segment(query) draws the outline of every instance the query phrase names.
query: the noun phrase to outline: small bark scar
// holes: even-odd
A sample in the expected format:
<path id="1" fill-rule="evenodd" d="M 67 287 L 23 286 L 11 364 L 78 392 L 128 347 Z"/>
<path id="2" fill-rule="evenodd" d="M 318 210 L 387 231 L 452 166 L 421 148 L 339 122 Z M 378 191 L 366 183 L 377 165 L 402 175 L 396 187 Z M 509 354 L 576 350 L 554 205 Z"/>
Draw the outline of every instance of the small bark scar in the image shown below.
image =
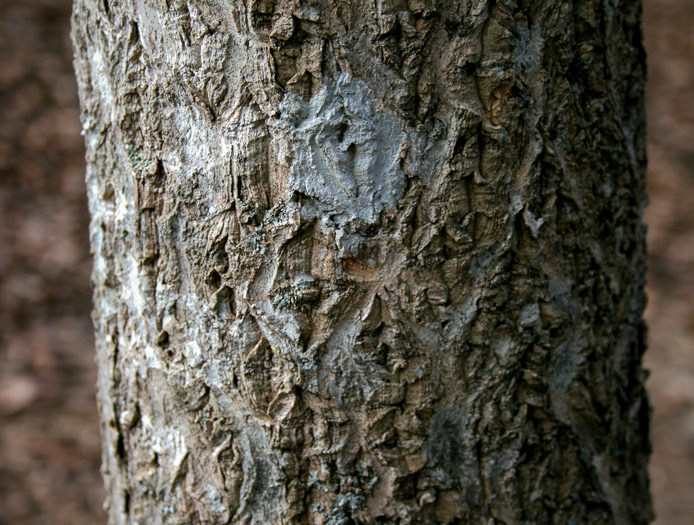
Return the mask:
<path id="1" fill-rule="evenodd" d="M 511 84 L 506 83 L 502 83 L 493 88 L 489 95 L 489 99 L 486 107 L 487 117 L 493 126 L 499 127 L 499 119 L 501 115 L 504 103 L 508 99 L 511 89 Z"/>

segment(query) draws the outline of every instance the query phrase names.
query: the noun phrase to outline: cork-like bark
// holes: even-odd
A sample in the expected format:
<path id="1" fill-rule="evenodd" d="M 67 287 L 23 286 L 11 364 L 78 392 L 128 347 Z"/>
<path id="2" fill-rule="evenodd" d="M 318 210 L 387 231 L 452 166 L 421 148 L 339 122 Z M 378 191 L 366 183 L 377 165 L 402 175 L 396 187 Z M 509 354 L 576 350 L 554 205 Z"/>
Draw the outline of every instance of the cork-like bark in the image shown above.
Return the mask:
<path id="1" fill-rule="evenodd" d="M 643 386 L 644 176 L 643 56 L 639 0 L 196 0 L 76 0 L 73 33 L 87 150 L 100 406 L 111 524 L 569 524 L 647 524 L 651 516 L 647 474 L 649 406 Z"/>

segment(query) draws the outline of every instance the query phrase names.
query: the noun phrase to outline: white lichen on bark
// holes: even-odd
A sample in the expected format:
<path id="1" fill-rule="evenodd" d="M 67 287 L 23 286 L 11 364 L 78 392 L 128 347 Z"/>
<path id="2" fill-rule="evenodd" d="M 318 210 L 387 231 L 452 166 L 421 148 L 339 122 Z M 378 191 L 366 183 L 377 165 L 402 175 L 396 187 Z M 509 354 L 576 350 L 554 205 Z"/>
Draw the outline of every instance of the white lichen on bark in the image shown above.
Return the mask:
<path id="1" fill-rule="evenodd" d="M 296 191 L 313 198 L 321 204 L 327 213 L 332 213 L 341 224 L 357 219 L 368 224 L 376 224 L 384 208 L 395 209 L 403 194 L 405 182 L 400 165 L 406 141 L 403 125 L 394 113 L 378 112 L 368 86 L 364 82 L 343 76 L 335 82 L 327 79 L 324 87 L 306 103 L 297 95 L 287 94 L 281 104 L 280 126 L 287 135 L 281 139 L 292 148 L 283 160 L 290 165 L 289 191 Z"/>

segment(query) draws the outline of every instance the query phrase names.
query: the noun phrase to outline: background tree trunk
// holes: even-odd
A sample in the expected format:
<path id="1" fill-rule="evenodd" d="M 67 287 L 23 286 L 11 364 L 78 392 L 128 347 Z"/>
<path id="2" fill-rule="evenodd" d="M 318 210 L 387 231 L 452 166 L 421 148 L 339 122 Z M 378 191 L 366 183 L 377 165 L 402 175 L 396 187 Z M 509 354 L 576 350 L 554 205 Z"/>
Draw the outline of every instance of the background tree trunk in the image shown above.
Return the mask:
<path id="1" fill-rule="evenodd" d="M 643 351 L 644 185 L 643 57 L 639 1 L 460 1 L 182 0 L 76 0 L 73 20 L 76 62 L 87 148 L 100 405 L 112 524 L 262 523 L 331 524 L 364 523 L 642 524 L 651 518 L 647 472 L 649 410 L 640 362 Z"/>

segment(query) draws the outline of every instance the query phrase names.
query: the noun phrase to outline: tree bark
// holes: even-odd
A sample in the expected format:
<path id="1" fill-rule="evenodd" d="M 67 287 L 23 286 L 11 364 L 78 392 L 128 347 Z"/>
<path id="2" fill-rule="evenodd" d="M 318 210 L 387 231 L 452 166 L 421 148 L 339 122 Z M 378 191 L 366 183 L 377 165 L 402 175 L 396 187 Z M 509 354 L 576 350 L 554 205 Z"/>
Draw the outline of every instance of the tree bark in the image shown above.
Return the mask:
<path id="1" fill-rule="evenodd" d="M 646 524 L 652 519 L 647 475 L 649 406 L 643 384 L 644 323 L 644 65 L 638 0 L 387 0 L 334 2 L 327 0 L 75 0 L 73 34 L 87 153 L 99 383 L 98 390 L 111 524 L 347 524 L 351 523 L 590 524 Z"/>

